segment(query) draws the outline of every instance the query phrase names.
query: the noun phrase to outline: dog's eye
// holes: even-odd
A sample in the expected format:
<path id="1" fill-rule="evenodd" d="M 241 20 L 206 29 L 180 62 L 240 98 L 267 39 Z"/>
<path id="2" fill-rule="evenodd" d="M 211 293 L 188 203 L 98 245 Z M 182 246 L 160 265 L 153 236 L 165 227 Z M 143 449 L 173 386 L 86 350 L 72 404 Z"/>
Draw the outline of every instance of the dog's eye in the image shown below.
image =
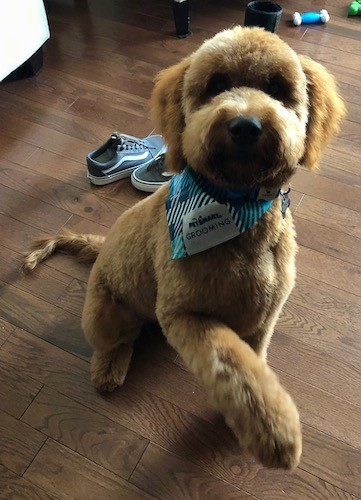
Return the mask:
<path id="1" fill-rule="evenodd" d="M 213 96 L 215 96 L 230 89 L 232 85 L 231 79 L 230 79 L 228 75 L 220 74 L 214 74 L 210 79 L 207 86 L 207 93 Z"/>
<path id="2" fill-rule="evenodd" d="M 273 83 L 269 85 L 267 90 L 268 90 L 269 95 L 270 95 L 276 99 L 280 97 L 282 93 L 282 89 L 280 85 L 276 83 Z"/>
<path id="3" fill-rule="evenodd" d="M 282 101 L 287 97 L 287 91 L 284 83 L 280 81 L 276 80 L 270 80 L 266 88 L 266 93 L 268 94 L 275 99 Z"/>

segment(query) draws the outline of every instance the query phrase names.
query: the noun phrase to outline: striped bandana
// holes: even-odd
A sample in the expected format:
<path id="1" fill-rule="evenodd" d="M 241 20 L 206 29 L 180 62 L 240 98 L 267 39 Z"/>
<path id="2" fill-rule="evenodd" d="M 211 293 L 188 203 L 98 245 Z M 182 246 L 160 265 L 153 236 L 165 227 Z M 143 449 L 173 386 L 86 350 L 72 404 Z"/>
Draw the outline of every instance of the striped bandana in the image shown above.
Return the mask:
<path id="1" fill-rule="evenodd" d="M 231 190 L 219 188 L 187 166 L 182 172 L 171 179 L 169 189 L 169 195 L 166 201 L 166 210 L 170 239 L 172 259 L 176 259 L 199 253 L 234 238 L 244 232 L 258 221 L 271 206 L 274 200 L 280 194 L 280 190 L 271 190 L 264 188 L 249 190 Z"/>

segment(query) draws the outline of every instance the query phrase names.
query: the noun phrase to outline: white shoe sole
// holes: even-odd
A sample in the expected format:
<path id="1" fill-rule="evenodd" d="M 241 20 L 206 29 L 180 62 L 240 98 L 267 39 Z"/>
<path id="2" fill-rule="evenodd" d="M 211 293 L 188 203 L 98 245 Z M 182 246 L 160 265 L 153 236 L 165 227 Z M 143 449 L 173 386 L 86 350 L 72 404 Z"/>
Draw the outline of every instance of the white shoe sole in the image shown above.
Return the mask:
<path id="1" fill-rule="evenodd" d="M 151 193 L 155 192 L 156 191 L 163 185 L 167 182 L 169 182 L 170 181 L 160 182 L 156 183 L 156 182 L 152 183 L 148 182 L 140 181 L 137 179 L 132 175 L 131 178 L 131 184 L 137 189 L 144 192 Z"/>
<path id="2" fill-rule="evenodd" d="M 92 184 L 101 186 L 104 185 L 129 177 L 132 173 L 137 167 L 131 167 L 131 168 L 112 174 L 105 176 L 102 177 L 94 176 L 88 172 L 87 175 L 88 178 Z"/>

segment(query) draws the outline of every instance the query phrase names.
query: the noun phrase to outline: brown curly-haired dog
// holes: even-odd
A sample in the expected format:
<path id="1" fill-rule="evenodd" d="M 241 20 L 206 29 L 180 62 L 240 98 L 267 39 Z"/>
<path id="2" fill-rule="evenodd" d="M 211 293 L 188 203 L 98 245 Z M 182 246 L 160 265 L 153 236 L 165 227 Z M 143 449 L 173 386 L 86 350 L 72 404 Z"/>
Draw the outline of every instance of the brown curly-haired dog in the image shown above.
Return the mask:
<path id="1" fill-rule="evenodd" d="M 26 260 L 25 267 L 30 269 L 57 249 L 80 255 L 85 260 L 96 260 L 91 272 L 82 319 L 83 330 L 94 351 L 91 366 L 91 377 L 97 389 L 110 391 L 123 383 L 132 354 L 132 345 L 142 325 L 154 319 L 158 320 L 167 339 L 203 384 L 212 400 L 240 441 L 265 465 L 286 468 L 297 467 L 301 453 L 301 432 L 298 412 L 292 400 L 266 362 L 267 347 L 280 311 L 295 283 L 295 233 L 290 212 L 283 219 L 278 198 L 260 220 L 244 233 L 218 246 L 186 258 L 172 260 L 165 207 L 170 186 L 164 185 L 160 190 L 122 214 L 105 239 L 89 235 L 64 235 L 44 240 Z M 315 169 L 323 148 L 338 128 L 344 109 L 333 78 L 325 68 L 306 57 L 300 57 L 277 36 L 257 28 L 235 28 L 218 34 L 177 65 L 160 72 L 152 98 L 152 111 L 168 146 L 167 161 L 170 168 L 179 173 L 186 164 L 218 186 L 234 189 L 260 187 L 277 188 L 287 183 L 299 164 Z"/>

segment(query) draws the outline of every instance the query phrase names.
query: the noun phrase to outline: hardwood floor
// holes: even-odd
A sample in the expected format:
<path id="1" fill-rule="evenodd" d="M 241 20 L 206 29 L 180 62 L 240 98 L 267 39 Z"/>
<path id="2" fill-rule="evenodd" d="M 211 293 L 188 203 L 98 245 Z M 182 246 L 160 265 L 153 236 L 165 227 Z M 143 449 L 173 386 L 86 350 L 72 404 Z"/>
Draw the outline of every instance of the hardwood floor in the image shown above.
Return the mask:
<path id="1" fill-rule="evenodd" d="M 155 73 L 194 50 L 200 42 L 219 30 L 243 22 L 244 2 L 233 0 L 193 0 L 192 5 L 192 36 L 184 40 L 175 39 L 171 7 L 166 0 L 48 0 L 52 37 L 44 49 L 44 68 L 33 78 L 0 84 L 0 495 L 2 499 L 181 499 L 361 499 L 361 151 L 361 18 L 347 18 L 347 2 L 328 0 L 324 5 L 332 15 L 329 25 L 293 27 L 288 20 L 293 10 L 314 10 L 314 1 L 287 0 L 279 34 L 296 50 L 324 63 L 337 77 L 349 111 L 340 134 L 326 150 L 320 170 L 314 174 L 300 169 L 293 182 L 292 203 L 299 243 L 297 285 L 282 313 L 269 352 L 269 361 L 298 404 L 303 424 L 304 448 L 302 462 L 294 473 L 264 469 L 238 447 L 234 437 L 208 403 L 202 390 L 155 327 L 150 327 L 140 340 L 124 387 L 105 397 L 94 392 L 89 379 L 89 349 L 80 330 L 80 317 L 89 269 L 64 256 L 55 256 L 26 279 L 19 272 L 22 253 L 36 237 L 62 229 L 105 234 L 120 213 L 144 196 L 125 180 L 96 189 L 86 180 L 85 155 L 116 130 L 142 137 L 154 128 L 146 113 Z"/>

